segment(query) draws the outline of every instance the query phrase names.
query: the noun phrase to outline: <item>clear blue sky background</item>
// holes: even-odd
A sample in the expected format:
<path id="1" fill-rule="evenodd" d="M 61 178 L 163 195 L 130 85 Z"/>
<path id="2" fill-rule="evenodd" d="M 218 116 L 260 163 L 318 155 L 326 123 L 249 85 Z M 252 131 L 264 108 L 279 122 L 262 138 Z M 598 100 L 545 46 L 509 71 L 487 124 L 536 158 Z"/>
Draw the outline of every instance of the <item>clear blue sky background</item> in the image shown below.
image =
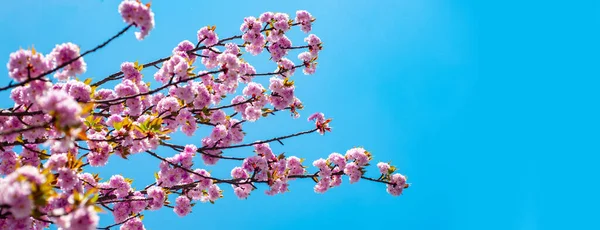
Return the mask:
<path id="1" fill-rule="evenodd" d="M 314 194 L 312 181 L 292 182 L 291 193 L 270 197 L 263 194 L 264 186 L 247 200 L 238 200 L 229 186 L 223 186 L 225 198 L 214 204 L 198 204 L 189 216 L 180 219 L 170 210 L 145 213 L 147 229 L 195 228 L 204 229 L 489 229 L 600 229 L 598 221 L 599 129 L 599 48 L 600 4 L 594 1 L 451 1 L 431 0 L 409 1 L 304 1 L 190 1 L 174 3 L 154 1 L 152 7 L 156 15 L 156 27 L 144 42 L 138 42 L 131 31 L 86 60 L 90 68 L 83 78 L 92 77 L 97 79 L 117 71 L 122 61 L 149 61 L 168 55 L 174 46 L 183 39 L 195 40 L 196 31 L 204 25 L 216 25 L 220 37 L 235 35 L 244 17 L 268 11 L 288 12 L 291 16 L 299 9 L 309 10 L 317 19 L 313 32 L 324 40 L 325 48 L 320 56 L 318 72 L 313 76 L 296 75 L 297 93 L 306 106 L 301 119 L 294 120 L 284 114 L 244 126 L 249 135 L 247 140 L 263 139 L 312 128 L 305 120 L 310 113 L 321 111 L 333 118 L 334 133 L 305 136 L 285 142 L 285 146 L 273 145 L 275 151 L 302 156 L 310 161 L 334 152 L 342 152 L 354 146 L 364 146 L 375 155 L 375 161 L 392 161 L 413 185 L 400 198 L 387 195 L 384 186 L 364 181 L 351 185 L 347 182 L 325 194 Z M 3 34 L 0 46 L 3 63 L 7 62 L 9 53 L 32 44 L 41 52 L 48 53 L 56 43 L 72 41 L 86 50 L 98 44 L 124 27 L 117 12 L 118 0 L 40 1 L 5 1 L 0 8 L 0 28 Z M 120 172 L 127 177 L 135 178 L 134 185 L 140 188 L 153 180 L 152 173 L 158 170 L 158 161 L 140 153 L 127 161 L 111 158 L 106 169 L 99 170 L 105 177 Z M 251 59 L 259 71 L 270 71 L 276 68 L 264 58 Z M 196 138 L 176 136 L 176 143 L 198 143 L 208 129 L 204 128 Z M 216 174 L 227 176 L 233 164 L 222 163 L 221 167 L 206 167 Z M 227 152 L 237 156 L 248 156 L 252 149 Z M 296 45 L 302 44 L 302 34 L 296 31 L 293 36 Z M 104 215 L 100 225 L 107 225 L 113 222 Z M 170 156 L 175 153 L 161 150 L 160 155 Z M 2 84 L 8 83 L 8 75 L 4 74 Z M 11 104 L 6 100 L 2 100 L 2 108 Z M 198 158 L 197 166 L 204 167 Z"/>

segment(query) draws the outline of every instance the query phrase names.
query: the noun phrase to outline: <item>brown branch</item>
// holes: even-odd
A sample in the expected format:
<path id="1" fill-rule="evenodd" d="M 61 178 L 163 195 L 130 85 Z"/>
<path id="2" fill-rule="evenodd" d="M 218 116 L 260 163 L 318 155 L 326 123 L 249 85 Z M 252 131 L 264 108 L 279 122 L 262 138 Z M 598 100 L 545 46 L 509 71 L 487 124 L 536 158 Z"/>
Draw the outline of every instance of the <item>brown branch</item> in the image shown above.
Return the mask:
<path id="1" fill-rule="evenodd" d="M 230 149 L 243 147 L 254 146 L 252 145 L 267 143 L 277 141 L 306 134 L 312 133 L 318 130 L 317 128 L 314 129 L 297 133 L 279 137 L 266 140 L 262 141 L 258 141 L 251 143 L 236 145 L 227 146 L 219 147 L 203 147 L 198 149 L 199 151 L 206 150 Z"/>

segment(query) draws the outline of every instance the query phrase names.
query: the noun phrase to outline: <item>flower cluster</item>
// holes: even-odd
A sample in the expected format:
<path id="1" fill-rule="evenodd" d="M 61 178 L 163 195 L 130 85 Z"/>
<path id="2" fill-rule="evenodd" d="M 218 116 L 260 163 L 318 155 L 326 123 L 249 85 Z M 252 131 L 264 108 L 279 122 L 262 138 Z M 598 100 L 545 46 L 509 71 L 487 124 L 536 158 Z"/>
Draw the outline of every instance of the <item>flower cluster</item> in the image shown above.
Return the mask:
<path id="1" fill-rule="evenodd" d="M 9 76 L 15 80 L 21 82 L 33 77 L 40 75 L 51 69 L 51 64 L 49 60 L 40 53 L 34 51 L 36 50 L 25 50 L 21 49 L 17 51 L 12 53 L 11 53 L 9 57 L 9 61 L 7 65 Z"/>
<path id="2" fill-rule="evenodd" d="M 143 4 L 138 0 L 125 0 L 120 4 L 118 9 L 123 19 L 126 23 L 134 25 L 140 29 L 140 31 L 135 33 L 137 40 L 143 40 L 149 33 L 155 26 L 154 17 L 154 13 L 150 9 L 150 4 Z"/>
<path id="3" fill-rule="evenodd" d="M 218 43 L 219 39 L 216 33 L 215 32 L 215 26 L 211 27 L 205 26 L 198 30 L 197 35 L 198 41 L 208 47 L 213 46 Z"/>
<path id="4" fill-rule="evenodd" d="M 49 59 L 54 63 L 53 68 L 65 66 L 55 74 L 55 77 L 60 80 L 65 80 L 69 78 L 79 74 L 83 74 L 86 70 L 87 66 L 83 59 L 80 56 L 80 50 L 78 46 L 72 43 L 63 43 L 65 44 L 57 45 L 49 55 Z"/>
<path id="5" fill-rule="evenodd" d="M 263 24 L 259 20 L 254 17 L 248 17 L 244 19 L 244 22 L 241 26 L 240 30 L 243 32 L 242 38 L 245 42 L 245 47 L 246 51 L 254 55 L 261 53 L 266 42 L 265 38 L 262 33 L 261 29 Z"/>
<path id="6" fill-rule="evenodd" d="M 54 119 L 58 121 L 58 126 L 61 127 L 71 126 L 80 124 L 81 122 L 79 117 L 82 110 L 81 106 L 77 103 L 73 97 L 62 90 L 49 90 L 46 94 L 38 98 L 37 103 L 43 111 L 50 114 Z"/>
<path id="7" fill-rule="evenodd" d="M 300 10 L 296 12 L 296 21 L 301 24 L 301 30 L 306 33 L 308 33 L 311 31 L 312 27 L 312 25 L 311 24 L 314 19 L 312 17 L 310 13 L 304 10 Z"/>

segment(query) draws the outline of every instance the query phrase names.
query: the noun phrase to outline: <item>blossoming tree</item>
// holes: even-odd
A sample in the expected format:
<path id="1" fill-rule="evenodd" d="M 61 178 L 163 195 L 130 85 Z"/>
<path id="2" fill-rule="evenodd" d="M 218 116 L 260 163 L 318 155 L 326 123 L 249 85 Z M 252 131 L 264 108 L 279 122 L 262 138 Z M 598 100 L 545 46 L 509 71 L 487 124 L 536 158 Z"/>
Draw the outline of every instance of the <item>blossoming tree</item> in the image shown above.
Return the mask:
<path id="1" fill-rule="evenodd" d="M 330 132 L 330 121 L 321 112 L 309 116 L 308 120 L 314 123 L 311 129 L 266 140 L 246 141 L 242 124 L 266 118 L 276 113 L 286 112 L 297 118 L 303 106 L 294 93 L 296 89 L 291 78 L 299 68 L 306 75 L 315 73 L 322 42 L 316 35 L 310 34 L 304 39 L 305 45 L 295 47 L 285 33 L 296 27 L 308 34 L 315 20 L 307 11 L 297 11 L 294 19 L 283 13 L 264 12 L 259 18 L 246 17 L 240 27 L 241 35 L 224 38 L 218 37 L 215 27 L 201 27 L 197 33 L 197 42 L 183 41 L 177 45 L 169 56 L 144 64 L 125 62 L 120 67 L 120 71 L 95 82 L 91 79 L 81 81 L 76 79 L 87 71 L 84 57 L 100 49 L 130 30 L 137 28 L 136 39 L 143 40 L 154 27 L 154 17 L 149 5 L 136 1 L 123 1 L 117 8 L 127 26 L 102 44 L 82 53 L 77 45 L 70 43 L 58 44 L 47 56 L 33 49 L 12 52 L 7 65 L 9 77 L 15 80 L 0 90 L 10 90 L 14 107 L 0 110 L 0 193 L 0 229 L 42 229 L 54 224 L 63 229 L 107 229 L 115 227 L 122 229 L 143 229 L 142 214 L 147 210 L 171 209 L 179 216 L 187 215 L 196 201 L 213 203 L 223 197 L 221 187 L 230 186 L 238 198 L 245 199 L 262 185 L 267 195 L 274 195 L 287 192 L 290 181 L 301 179 L 315 180 L 314 192 L 322 193 L 341 184 L 345 174 L 352 184 L 362 179 L 383 184 L 391 195 L 398 196 L 408 185 L 404 176 L 394 172 L 395 168 L 387 163 L 378 163 L 379 174 L 367 178 L 365 171 L 371 159 L 370 153 L 361 147 L 347 150 L 345 154 L 333 153 L 312 163 L 319 171 L 308 172 L 302 158 L 274 153 L 268 144 L 301 135 Z M 131 154 L 148 154 L 158 160 L 155 182 L 139 190 L 131 188 L 131 180 L 114 174 L 104 181 L 98 174 L 87 173 L 86 169 L 105 166 L 111 156 L 126 158 Z M 218 178 L 193 164 L 193 157 L 200 157 L 205 165 L 214 165 L 221 161 L 239 161 L 239 166 L 232 169 L 230 178 Z M 191 137 L 200 125 L 211 127 L 213 131 L 198 144 L 178 145 L 169 141 L 172 133 L 180 131 Z M 277 69 L 271 72 L 257 72 L 253 66 L 242 59 L 244 50 L 251 55 L 268 52 Z M 226 156 L 225 150 L 244 147 L 253 148 L 255 152 L 245 158 Z M 153 77 L 160 85 L 152 89 L 140 72 L 149 66 L 158 68 Z M 114 218 L 114 225 L 98 226 L 98 212 L 111 212 Z M 268 88 L 252 80 L 259 76 L 271 76 Z M 302 49 L 295 62 L 286 55 L 293 49 Z M 101 88 L 106 82 L 119 82 L 113 89 Z M 155 151 L 160 145 L 172 153 Z M 236 95 L 237 88 L 243 86 L 241 94 Z"/>

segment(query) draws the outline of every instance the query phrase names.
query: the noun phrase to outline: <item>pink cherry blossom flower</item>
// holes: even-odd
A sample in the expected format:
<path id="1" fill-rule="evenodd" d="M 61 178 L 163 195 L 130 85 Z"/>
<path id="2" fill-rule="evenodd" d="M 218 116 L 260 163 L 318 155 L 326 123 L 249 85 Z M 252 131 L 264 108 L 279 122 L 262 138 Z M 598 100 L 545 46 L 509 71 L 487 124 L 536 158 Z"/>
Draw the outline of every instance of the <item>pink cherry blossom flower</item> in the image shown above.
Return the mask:
<path id="1" fill-rule="evenodd" d="M 390 178 L 390 183 L 393 183 L 387 185 L 387 192 L 392 195 L 394 196 L 398 196 L 402 194 L 403 190 L 407 184 L 406 183 L 406 177 L 400 174 L 396 173 L 397 174 L 393 174 Z"/>
<path id="2" fill-rule="evenodd" d="M 354 148 L 347 151 L 345 157 L 349 160 L 354 160 L 357 164 L 359 166 L 365 166 L 370 160 L 370 156 L 368 152 L 365 149 L 361 148 Z"/>
<path id="3" fill-rule="evenodd" d="M 154 13 L 150 9 L 149 4 L 145 4 L 145 5 L 138 1 L 128 0 L 124 0 L 119 6 L 119 12 L 126 23 L 132 24 L 140 29 L 140 31 L 135 33 L 137 40 L 143 40 L 149 33 L 155 26 L 154 17 Z"/>
<path id="4" fill-rule="evenodd" d="M 53 64 L 53 68 L 61 66 L 71 61 L 73 62 L 65 66 L 60 70 L 56 72 L 55 77 L 60 80 L 65 80 L 69 78 L 79 74 L 83 74 L 86 70 L 87 66 L 83 59 L 84 58 L 78 58 L 80 55 L 80 50 L 78 46 L 72 43 L 64 43 L 60 45 L 57 45 L 53 50 L 48 56 L 49 60 L 51 60 Z M 77 59 L 74 61 L 71 60 Z"/>
<path id="5" fill-rule="evenodd" d="M 201 40 L 202 42 L 201 43 L 208 47 L 212 46 L 218 43 L 219 40 L 218 37 L 213 28 L 208 28 L 210 27 L 206 26 L 199 29 L 197 35 L 199 43 Z"/>
<path id="6" fill-rule="evenodd" d="M 57 184 L 62 190 L 66 191 L 70 191 L 79 181 L 78 177 L 76 172 L 68 168 L 61 168 L 59 170 L 58 169 L 59 175 L 57 179 Z"/>
<path id="7" fill-rule="evenodd" d="M 212 112 L 210 119 L 212 123 L 217 124 L 224 124 L 227 116 L 223 110 L 216 110 Z"/>
<path id="8" fill-rule="evenodd" d="M 195 62 L 197 56 L 188 54 L 188 52 L 194 49 L 195 47 L 193 43 L 187 40 L 185 40 L 181 42 L 173 49 L 172 53 L 175 54 L 177 53 L 182 56 L 186 58 L 192 62 L 192 63 Z"/>
<path id="9" fill-rule="evenodd" d="M 390 165 L 387 163 L 383 162 L 379 162 L 377 165 L 378 168 L 381 174 L 387 175 L 389 173 Z"/>
<path id="10" fill-rule="evenodd" d="M 26 80 L 30 78 L 36 77 L 48 71 L 52 68 L 50 61 L 46 58 L 40 53 L 34 53 L 30 50 L 25 50 L 21 49 L 17 51 L 10 54 L 9 59 L 7 66 L 9 72 L 9 76 L 17 81 L 21 82 Z"/>
<path id="11" fill-rule="evenodd" d="M 338 166 L 340 170 L 344 170 L 344 169 L 346 165 L 346 160 L 344 156 L 338 153 L 333 153 L 329 155 L 328 160 L 333 163 L 337 165 Z"/>
<path id="12" fill-rule="evenodd" d="M 129 183 L 127 182 L 123 176 L 119 175 L 113 175 L 110 179 L 109 181 L 110 187 L 115 189 L 114 193 L 117 197 L 118 198 L 122 198 L 128 195 L 131 188 Z"/>
<path id="13" fill-rule="evenodd" d="M 302 10 L 300 10 L 296 12 L 296 18 L 295 20 L 299 23 L 301 23 L 301 30 L 306 33 L 310 32 L 311 28 L 312 17 L 310 13 L 306 11 Z"/>
<path id="14" fill-rule="evenodd" d="M 131 213 L 131 206 L 129 202 L 116 202 L 113 207 L 113 212 L 114 221 L 118 223 L 123 221 L 129 217 Z"/>
<path id="15" fill-rule="evenodd" d="M 225 138 L 227 135 L 227 129 L 224 125 L 220 124 L 214 127 L 212 132 L 210 136 L 212 140 L 219 140 Z"/>
<path id="16" fill-rule="evenodd" d="M 0 151 L 0 174 L 5 175 L 7 175 L 11 173 L 16 169 L 16 165 L 18 161 L 18 157 L 16 153 L 13 151 L 8 150 L 10 151 Z"/>
<path id="17" fill-rule="evenodd" d="M 61 217 L 67 219 L 62 221 L 67 224 L 60 227 L 71 230 L 91 230 L 95 229 L 99 221 L 99 217 L 96 212 L 92 206 L 85 207 L 80 207 L 68 215 Z"/>
<path id="18" fill-rule="evenodd" d="M 360 166 L 359 166 L 354 162 L 352 162 L 347 164 L 344 170 L 344 173 L 349 176 L 350 180 L 350 183 L 354 183 L 359 181 L 362 175 L 362 173 L 360 170 Z"/>
<path id="19" fill-rule="evenodd" d="M 176 204 L 174 209 L 173 210 L 177 215 L 181 217 L 185 216 L 191 212 L 191 207 L 190 200 L 188 197 L 184 196 L 180 196 L 176 198 Z"/>
<path id="20" fill-rule="evenodd" d="M 67 83 L 68 91 L 69 95 L 71 95 L 76 101 L 83 102 L 89 102 L 91 98 L 91 87 L 88 85 L 80 81 L 73 80 L 69 80 Z"/>
<path id="21" fill-rule="evenodd" d="M 162 189 L 161 187 L 155 186 L 151 186 L 151 187 L 147 189 L 148 198 L 149 197 L 153 199 L 149 202 L 149 209 L 152 210 L 156 210 L 160 209 L 163 205 L 166 198 L 165 193 Z"/>
<path id="22" fill-rule="evenodd" d="M 140 218 L 136 217 L 136 218 L 129 219 L 129 220 L 122 225 L 121 224 L 120 230 L 145 230 L 145 228 Z"/>
<path id="23" fill-rule="evenodd" d="M 51 90 L 46 92 L 46 94 L 38 99 L 37 103 L 43 111 L 48 113 L 53 114 L 55 119 L 58 120 L 61 127 L 70 126 L 76 125 L 80 123 L 79 117 L 81 112 L 81 107 L 74 99 L 74 98 L 63 91 L 57 90 Z"/>

